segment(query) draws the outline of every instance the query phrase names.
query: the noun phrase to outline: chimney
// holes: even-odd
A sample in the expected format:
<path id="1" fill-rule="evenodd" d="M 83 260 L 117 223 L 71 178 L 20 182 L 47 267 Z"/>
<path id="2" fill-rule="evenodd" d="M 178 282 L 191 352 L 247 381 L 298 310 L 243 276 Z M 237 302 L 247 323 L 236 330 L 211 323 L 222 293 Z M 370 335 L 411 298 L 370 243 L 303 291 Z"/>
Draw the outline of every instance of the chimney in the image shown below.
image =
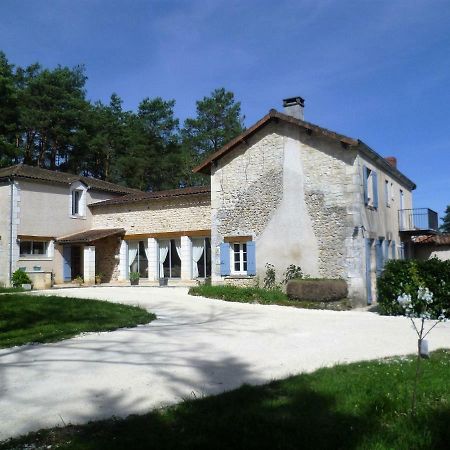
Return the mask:
<path id="1" fill-rule="evenodd" d="M 297 96 L 299 97 L 295 97 L 284 99 L 283 100 L 284 113 L 295 118 L 300 120 L 304 120 L 304 98 Z"/>
<path id="2" fill-rule="evenodd" d="M 384 158 L 389 164 L 395 168 L 397 168 L 397 158 L 393 156 L 389 156 Z"/>

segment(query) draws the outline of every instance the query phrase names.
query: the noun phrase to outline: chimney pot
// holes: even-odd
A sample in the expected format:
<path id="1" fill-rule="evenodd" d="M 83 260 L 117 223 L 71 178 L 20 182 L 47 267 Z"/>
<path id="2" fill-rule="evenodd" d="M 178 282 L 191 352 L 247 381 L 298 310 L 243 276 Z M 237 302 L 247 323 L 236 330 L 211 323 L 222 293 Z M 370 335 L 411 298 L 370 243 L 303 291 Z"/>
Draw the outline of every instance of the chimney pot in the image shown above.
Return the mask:
<path id="1" fill-rule="evenodd" d="M 283 99 L 284 114 L 291 116 L 300 120 L 304 120 L 304 99 L 299 96 L 295 97 Z"/>
<path id="2" fill-rule="evenodd" d="M 387 156 L 389 157 L 385 157 L 385 159 L 389 164 L 395 168 L 397 168 L 397 158 L 393 156 Z"/>

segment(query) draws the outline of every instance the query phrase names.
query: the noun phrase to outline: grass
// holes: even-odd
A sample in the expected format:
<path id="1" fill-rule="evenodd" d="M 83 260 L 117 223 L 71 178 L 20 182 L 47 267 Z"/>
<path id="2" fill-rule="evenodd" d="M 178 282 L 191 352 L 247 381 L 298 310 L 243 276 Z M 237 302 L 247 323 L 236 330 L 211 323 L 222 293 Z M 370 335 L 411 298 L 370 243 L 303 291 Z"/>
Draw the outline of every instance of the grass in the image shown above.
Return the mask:
<path id="1" fill-rule="evenodd" d="M 231 302 L 250 303 L 255 303 L 269 305 L 291 306 L 300 308 L 317 309 L 322 309 L 345 310 L 351 309 L 351 305 L 347 300 L 336 302 L 320 302 L 292 300 L 284 293 L 279 289 L 266 289 L 254 287 L 221 286 L 203 285 L 189 288 L 189 294 L 195 296 L 201 296 L 211 298 L 219 299 Z"/>
<path id="2" fill-rule="evenodd" d="M 18 288 L 12 287 L 4 287 L 0 286 L 0 294 L 3 293 L 13 293 L 24 292 L 24 289 L 17 287 Z"/>
<path id="3" fill-rule="evenodd" d="M 432 354 L 430 360 L 424 362 L 416 416 L 410 415 L 411 389 L 415 369 L 414 356 L 336 366 L 319 370 L 311 374 L 303 374 L 260 386 L 247 386 L 221 395 L 185 401 L 172 407 L 122 419 L 114 418 L 82 425 L 44 430 L 0 444 L 0 449 L 49 448 L 86 450 L 191 449 L 244 449 L 248 450 L 283 449 L 398 449 L 446 449 L 450 440 L 450 382 L 448 376 L 450 369 L 450 351 L 442 350 Z"/>
<path id="4" fill-rule="evenodd" d="M 112 303 L 104 301 L 54 296 L 40 296 L 20 294 L 8 294 L 0 296 L 0 348 L 3 348 L 35 342 L 53 342 L 69 338 L 84 332 L 101 331 L 108 331 L 123 327 L 131 327 L 149 322 L 155 319 L 154 315 L 142 308 Z"/>

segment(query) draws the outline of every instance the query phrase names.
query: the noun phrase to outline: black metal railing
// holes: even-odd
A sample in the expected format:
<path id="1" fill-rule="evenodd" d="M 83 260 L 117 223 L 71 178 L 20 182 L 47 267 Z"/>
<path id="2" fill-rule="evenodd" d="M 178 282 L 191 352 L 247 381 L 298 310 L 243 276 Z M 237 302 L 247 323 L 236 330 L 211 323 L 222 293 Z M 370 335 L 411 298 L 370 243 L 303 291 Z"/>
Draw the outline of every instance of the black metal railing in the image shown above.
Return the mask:
<path id="1" fill-rule="evenodd" d="M 428 208 L 416 208 L 414 209 L 404 209 L 398 211 L 399 215 L 399 227 L 400 231 L 438 231 L 438 213 Z"/>

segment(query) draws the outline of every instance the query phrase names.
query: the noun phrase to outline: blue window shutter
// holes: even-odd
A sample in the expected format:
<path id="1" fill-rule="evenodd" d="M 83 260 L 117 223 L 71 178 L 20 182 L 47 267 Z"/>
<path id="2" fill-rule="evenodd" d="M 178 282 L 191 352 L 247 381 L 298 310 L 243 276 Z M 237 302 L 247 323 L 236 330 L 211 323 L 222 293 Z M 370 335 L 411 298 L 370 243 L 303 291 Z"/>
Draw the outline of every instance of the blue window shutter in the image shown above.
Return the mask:
<path id="1" fill-rule="evenodd" d="M 372 171 L 373 190 L 373 206 L 374 208 L 378 208 L 378 188 L 377 173 L 374 171 Z"/>
<path id="2" fill-rule="evenodd" d="M 64 281 L 71 281 L 72 277 L 71 268 L 71 246 L 69 245 L 64 245 L 63 248 L 63 275 Z"/>
<path id="3" fill-rule="evenodd" d="M 226 276 L 230 275 L 230 244 L 228 243 L 221 243 L 220 246 L 220 275 L 222 276 Z"/>
<path id="4" fill-rule="evenodd" d="M 365 166 L 363 166 L 363 179 L 364 197 L 364 204 L 367 205 L 368 205 L 368 181 L 369 169 Z"/>
<path id="5" fill-rule="evenodd" d="M 376 257 L 376 270 L 377 276 L 378 278 L 381 274 L 383 267 L 383 256 L 382 241 L 381 239 L 377 239 L 375 243 Z"/>
<path id="6" fill-rule="evenodd" d="M 388 261 L 389 257 L 389 243 L 391 242 L 386 239 L 384 242 L 385 246 L 384 255 L 383 253 L 384 259 L 384 263 L 386 263 Z"/>
<path id="7" fill-rule="evenodd" d="M 256 261 L 255 242 L 251 241 L 247 241 L 247 275 L 256 275 Z"/>
<path id="8" fill-rule="evenodd" d="M 372 242 L 374 242 L 370 239 L 366 239 L 366 284 L 367 302 L 369 305 L 372 304 L 372 300 L 371 279 L 371 258 Z"/>
<path id="9" fill-rule="evenodd" d="M 394 241 L 393 240 L 391 244 L 392 250 L 392 259 L 397 259 L 396 256 L 396 242 Z"/>

